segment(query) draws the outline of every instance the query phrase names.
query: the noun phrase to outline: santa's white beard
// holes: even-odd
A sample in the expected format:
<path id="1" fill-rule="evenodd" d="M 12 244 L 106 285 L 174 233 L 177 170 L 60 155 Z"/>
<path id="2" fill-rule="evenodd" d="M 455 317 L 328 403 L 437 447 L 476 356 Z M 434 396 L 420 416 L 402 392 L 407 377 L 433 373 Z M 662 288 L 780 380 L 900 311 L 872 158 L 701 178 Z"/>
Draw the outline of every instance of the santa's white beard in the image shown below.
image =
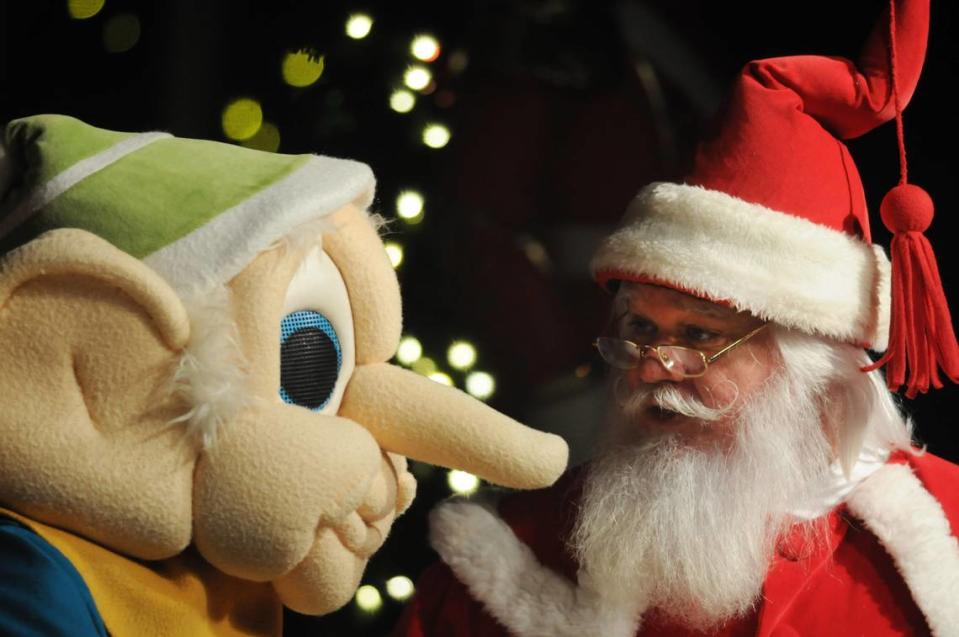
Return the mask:
<path id="1" fill-rule="evenodd" d="M 580 563 L 580 583 L 593 590 L 607 603 L 631 607 L 640 613 L 654 608 L 670 618 L 697 629 L 709 628 L 749 611 L 757 601 L 780 533 L 795 522 L 787 512 L 808 503 L 826 480 L 832 453 L 821 423 L 820 389 L 780 370 L 736 415 L 714 413 L 732 432 L 715 445 L 687 444 L 683 437 L 657 426 L 649 437 L 616 435 L 616 428 L 643 429 L 635 408 L 617 410 L 611 441 L 629 439 L 630 443 L 609 443 L 589 467 L 570 544 Z"/>

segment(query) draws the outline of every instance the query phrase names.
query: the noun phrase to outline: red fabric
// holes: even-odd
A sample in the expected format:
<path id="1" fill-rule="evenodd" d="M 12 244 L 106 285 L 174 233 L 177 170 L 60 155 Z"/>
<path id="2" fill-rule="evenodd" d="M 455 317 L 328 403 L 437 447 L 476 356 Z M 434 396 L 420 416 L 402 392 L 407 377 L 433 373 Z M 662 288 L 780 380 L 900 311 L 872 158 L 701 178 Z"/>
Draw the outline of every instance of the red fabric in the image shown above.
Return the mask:
<path id="1" fill-rule="evenodd" d="M 883 200 L 881 212 L 884 223 L 894 234 L 892 241 L 892 301 L 889 345 L 886 354 L 875 363 L 866 367 L 867 371 L 886 365 L 887 386 L 894 391 L 906 384 L 906 396 L 912 398 L 918 393 L 925 393 L 931 387 L 938 389 L 942 387 L 938 370 L 940 366 L 951 382 L 959 382 L 959 348 L 952 326 L 952 321 L 940 278 L 936 258 L 929 241 L 922 233 L 932 220 L 932 200 L 922 189 L 910 184 L 902 184 L 889 192 Z M 907 366 L 911 372 L 906 379 Z"/>
<path id="2" fill-rule="evenodd" d="M 889 55 L 884 31 L 890 19 L 887 10 L 874 30 L 857 65 L 849 60 L 819 56 L 793 56 L 755 61 L 747 64 L 734 86 L 730 101 L 719 122 L 717 134 L 698 147 L 694 168 L 685 181 L 706 187 L 870 241 L 869 223 L 861 180 L 846 147 L 838 140 L 856 137 L 893 118 L 896 113 L 890 84 Z M 897 3 L 896 39 L 898 46 L 898 84 L 903 108 L 916 87 L 925 55 L 929 18 L 929 0 L 902 0 Z"/>
<path id="3" fill-rule="evenodd" d="M 830 517 L 831 542 L 812 551 L 797 551 L 788 537 L 782 544 L 770 569 L 759 606 L 754 614 L 735 621 L 710 634 L 714 637 L 743 637 L 751 634 L 763 637 L 865 635 L 877 637 L 930 634 L 924 619 L 889 555 L 872 534 L 840 508 Z M 394 637 L 502 637 L 510 634 L 483 610 L 445 564 L 439 563 L 427 570 L 418 584 L 416 597 L 411 601 L 393 633 Z M 576 570 L 562 543 L 576 492 L 575 481 L 567 477 L 551 489 L 518 495 L 508 500 L 500 512 L 544 564 L 571 577 Z M 907 462 L 921 482 L 939 501 L 949 519 L 954 536 L 959 529 L 959 467 L 929 454 L 919 456 L 901 455 L 894 462 Z M 662 620 L 655 612 L 647 613 L 637 637 L 704 637 Z"/>

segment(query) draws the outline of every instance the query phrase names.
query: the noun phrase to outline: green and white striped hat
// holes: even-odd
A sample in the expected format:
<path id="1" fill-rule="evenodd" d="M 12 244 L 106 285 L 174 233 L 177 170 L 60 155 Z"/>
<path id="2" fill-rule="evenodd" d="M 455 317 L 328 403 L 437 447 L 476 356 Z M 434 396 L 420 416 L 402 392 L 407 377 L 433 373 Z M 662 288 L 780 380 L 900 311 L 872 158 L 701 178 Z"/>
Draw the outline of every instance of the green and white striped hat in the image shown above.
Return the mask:
<path id="1" fill-rule="evenodd" d="M 208 286 L 228 282 L 258 254 L 297 226 L 329 214 L 351 203 L 364 210 L 372 203 L 375 181 L 369 166 L 355 161 L 312 155 L 288 155 L 268 153 L 217 142 L 176 138 L 163 132 L 127 133 L 103 130 L 64 115 L 38 115 L 8 122 L 0 137 L 0 255 L 51 229 L 69 227 L 90 231 L 154 268 L 183 296 L 203 292 Z"/>

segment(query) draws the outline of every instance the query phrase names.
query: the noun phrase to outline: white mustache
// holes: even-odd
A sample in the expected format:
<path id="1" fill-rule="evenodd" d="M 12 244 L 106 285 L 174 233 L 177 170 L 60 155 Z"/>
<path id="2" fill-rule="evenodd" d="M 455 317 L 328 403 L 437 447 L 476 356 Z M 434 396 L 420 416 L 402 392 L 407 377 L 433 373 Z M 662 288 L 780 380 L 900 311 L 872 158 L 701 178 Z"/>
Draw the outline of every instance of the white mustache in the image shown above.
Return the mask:
<path id="1" fill-rule="evenodd" d="M 651 405 L 680 414 L 687 417 L 706 422 L 715 422 L 728 413 L 731 408 L 732 404 L 719 408 L 708 407 L 697 398 L 682 392 L 672 384 L 661 384 L 644 386 L 638 389 L 622 403 L 623 412 L 627 415 L 634 416 L 639 414 Z"/>

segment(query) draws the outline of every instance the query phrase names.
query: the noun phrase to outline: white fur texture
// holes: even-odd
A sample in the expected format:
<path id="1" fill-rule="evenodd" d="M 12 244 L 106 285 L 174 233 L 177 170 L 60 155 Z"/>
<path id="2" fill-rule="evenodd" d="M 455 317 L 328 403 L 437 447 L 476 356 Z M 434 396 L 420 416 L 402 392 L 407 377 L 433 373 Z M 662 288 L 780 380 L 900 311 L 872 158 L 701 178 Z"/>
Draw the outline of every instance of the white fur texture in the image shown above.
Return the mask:
<path id="1" fill-rule="evenodd" d="M 789 327 L 881 350 L 888 339 L 888 260 L 883 252 L 853 237 L 818 224 L 722 193 L 684 184 L 654 183 L 643 189 L 629 207 L 620 228 L 604 241 L 590 265 L 594 275 L 605 272 L 658 279 L 711 299 L 728 300 L 738 308 Z"/>
<path id="2" fill-rule="evenodd" d="M 453 500 L 440 506 L 430 514 L 431 543 L 459 580 L 468 587 L 474 598 L 481 602 L 489 613 L 518 637 L 581 637 L 585 635 L 601 635 L 605 637 L 632 637 L 637 629 L 642 608 L 613 608 L 606 606 L 588 586 L 578 586 L 563 576 L 542 565 L 528 547 L 517 539 L 508 525 L 492 511 L 477 503 Z"/>
<path id="3" fill-rule="evenodd" d="M 207 282 L 221 284 L 230 280 L 252 261 L 254 257 L 303 224 L 326 216 L 351 203 L 364 210 L 371 203 L 376 182 L 369 167 L 359 162 L 322 156 L 314 156 L 288 176 L 236 205 L 187 235 L 146 257 L 144 261 L 162 275 L 180 295 L 191 296 L 203 292 L 202 285 Z"/>
<path id="4" fill-rule="evenodd" d="M 214 445 L 220 428 L 225 423 L 232 421 L 238 413 L 252 403 L 251 392 L 247 390 L 244 358 L 237 341 L 231 303 L 231 293 L 226 285 L 211 285 L 204 295 L 187 299 L 184 303 L 191 321 L 191 338 L 183 353 L 173 379 L 173 391 L 183 397 L 189 409 L 186 413 L 173 420 L 170 424 L 185 426 L 187 441 L 207 449 Z"/>
<path id="5" fill-rule="evenodd" d="M 849 509 L 875 534 L 892 557 L 935 636 L 940 637 L 954 637 L 959 635 L 959 540 L 952 535 L 949 522 L 939 502 L 928 492 L 906 465 L 887 465 L 861 484 L 848 500 Z"/>
<path id="6" fill-rule="evenodd" d="M 454 500 L 437 508 L 431 515 L 431 543 L 472 595 L 500 622 L 519 637 L 601 635 L 611 637 L 634 635 L 642 609 L 606 609 L 592 592 L 576 585 L 544 566 L 496 514 L 479 504 Z M 959 546 L 940 505 L 905 465 L 888 465 L 863 481 L 848 500 L 849 510 L 875 534 L 892 557 L 936 637 L 956 637 L 959 633 Z"/>

